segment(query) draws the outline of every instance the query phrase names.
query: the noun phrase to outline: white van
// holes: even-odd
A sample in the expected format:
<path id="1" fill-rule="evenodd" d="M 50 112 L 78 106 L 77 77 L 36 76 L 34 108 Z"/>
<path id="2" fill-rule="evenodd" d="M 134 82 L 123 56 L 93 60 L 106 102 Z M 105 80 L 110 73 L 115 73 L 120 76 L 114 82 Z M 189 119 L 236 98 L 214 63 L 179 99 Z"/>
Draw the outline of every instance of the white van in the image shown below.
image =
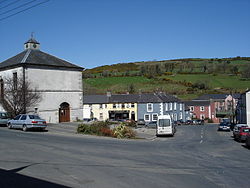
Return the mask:
<path id="1" fill-rule="evenodd" d="M 161 115 L 159 116 L 158 117 L 156 131 L 156 136 L 167 135 L 174 136 L 175 131 L 175 127 L 173 123 L 172 119 L 170 115 Z"/>

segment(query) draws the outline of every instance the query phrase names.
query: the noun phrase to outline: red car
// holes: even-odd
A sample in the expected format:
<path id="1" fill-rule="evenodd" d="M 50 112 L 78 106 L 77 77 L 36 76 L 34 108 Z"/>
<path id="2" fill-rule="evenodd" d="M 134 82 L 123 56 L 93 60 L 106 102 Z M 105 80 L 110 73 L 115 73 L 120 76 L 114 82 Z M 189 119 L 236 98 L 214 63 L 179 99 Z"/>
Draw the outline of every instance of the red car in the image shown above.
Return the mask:
<path id="1" fill-rule="evenodd" d="M 241 142 L 246 141 L 247 136 L 250 134 L 250 127 L 241 127 L 238 132 L 236 132 L 235 136 L 235 140 L 237 140 Z"/>

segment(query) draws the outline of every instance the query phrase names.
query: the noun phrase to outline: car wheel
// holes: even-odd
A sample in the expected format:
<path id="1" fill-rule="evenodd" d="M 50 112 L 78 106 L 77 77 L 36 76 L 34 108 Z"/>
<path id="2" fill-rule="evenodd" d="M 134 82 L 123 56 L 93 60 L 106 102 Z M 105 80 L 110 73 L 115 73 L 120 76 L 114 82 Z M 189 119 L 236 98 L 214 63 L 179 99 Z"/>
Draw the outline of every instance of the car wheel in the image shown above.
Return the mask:
<path id="1" fill-rule="evenodd" d="M 28 130 L 26 125 L 23 125 L 22 131 L 23 130 L 25 132 Z"/>
<path id="2" fill-rule="evenodd" d="M 9 129 L 12 129 L 12 127 L 11 123 L 7 123 L 9 124 L 7 125 Z"/>

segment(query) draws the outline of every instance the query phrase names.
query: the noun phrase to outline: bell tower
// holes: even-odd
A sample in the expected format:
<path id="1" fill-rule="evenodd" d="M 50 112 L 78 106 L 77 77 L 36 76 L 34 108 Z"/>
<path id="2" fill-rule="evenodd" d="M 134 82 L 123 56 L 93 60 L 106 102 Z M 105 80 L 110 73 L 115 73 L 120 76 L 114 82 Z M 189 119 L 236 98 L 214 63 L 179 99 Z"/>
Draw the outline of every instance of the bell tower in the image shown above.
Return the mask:
<path id="1" fill-rule="evenodd" d="M 35 50 L 39 50 L 40 48 L 40 43 L 35 40 L 33 36 L 33 31 L 31 34 L 31 38 L 26 42 L 24 44 L 24 49 L 26 50 L 30 49 Z"/>

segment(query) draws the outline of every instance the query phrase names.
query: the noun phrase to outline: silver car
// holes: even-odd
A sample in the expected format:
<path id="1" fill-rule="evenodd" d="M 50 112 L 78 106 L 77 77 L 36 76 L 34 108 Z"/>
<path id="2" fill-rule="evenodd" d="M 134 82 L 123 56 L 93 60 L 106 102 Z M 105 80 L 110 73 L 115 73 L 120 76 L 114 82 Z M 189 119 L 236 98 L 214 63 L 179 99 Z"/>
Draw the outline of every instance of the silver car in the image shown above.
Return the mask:
<path id="1" fill-rule="evenodd" d="M 47 124 L 45 120 L 40 118 L 38 115 L 26 114 L 21 114 L 17 116 L 12 120 L 9 120 L 8 123 L 8 128 L 11 129 L 11 128 L 18 129 L 22 129 L 23 131 L 27 131 L 29 129 L 34 129 L 45 130 L 47 126 Z"/>

